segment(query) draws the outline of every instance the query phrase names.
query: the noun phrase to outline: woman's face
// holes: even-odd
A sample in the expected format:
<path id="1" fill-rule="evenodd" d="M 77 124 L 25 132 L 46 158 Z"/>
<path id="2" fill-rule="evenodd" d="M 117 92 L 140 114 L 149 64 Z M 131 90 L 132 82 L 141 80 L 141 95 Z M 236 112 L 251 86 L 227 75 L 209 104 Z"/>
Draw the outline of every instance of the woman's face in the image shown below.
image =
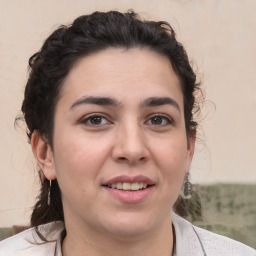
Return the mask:
<path id="1" fill-rule="evenodd" d="M 179 80 L 167 58 L 151 51 L 138 49 L 127 50 L 121 49 L 108 49 L 83 58 L 73 67 L 64 83 L 60 98 L 56 107 L 54 126 L 53 143 L 52 166 L 49 170 L 45 172 L 46 177 L 56 177 L 61 190 L 66 224 L 79 228 L 83 227 L 103 234 L 122 235 L 133 235 L 152 231 L 170 221 L 170 212 L 173 205 L 178 196 L 185 174 L 189 168 L 193 153 L 194 139 L 187 145 L 187 140 L 184 119 L 183 97 Z"/>

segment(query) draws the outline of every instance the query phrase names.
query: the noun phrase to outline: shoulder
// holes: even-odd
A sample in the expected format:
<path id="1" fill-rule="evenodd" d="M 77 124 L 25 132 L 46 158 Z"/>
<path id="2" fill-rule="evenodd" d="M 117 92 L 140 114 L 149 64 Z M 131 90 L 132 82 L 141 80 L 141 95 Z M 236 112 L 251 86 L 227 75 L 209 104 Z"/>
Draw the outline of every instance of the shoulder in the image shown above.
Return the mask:
<path id="1" fill-rule="evenodd" d="M 251 256 L 256 256 L 256 251 L 250 247 L 240 242 L 234 240 L 227 237 L 216 234 L 195 226 L 194 225 L 195 230 L 200 238 L 204 246 L 205 250 L 210 252 L 216 256 L 244 256 L 242 255 Z"/>
<path id="2" fill-rule="evenodd" d="M 31 228 L 11 237 L 4 240 L 0 242 L 0 256 L 25 256 L 29 255 L 38 256 L 52 256 L 55 249 L 56 241 L 64 227 L 63 222 L 52 222 L 38 227 L 38 231 L 50 242 L 45 242 L 38 236 L 36 232 L 36 228 Z"/>
<path id="3" fill-rule="evenodd" d="M 256 256 L 256 251 L 248 246 L 245 245 L 237 241 L 231 239 L 208 231 L 193 225 L 189 222 L 182 218 L 174 214 L 173 217 L 173 222 L 175 229 L 176 236 L 177 254 L 179 256 L 183 256 L 192 255 L 190 256 L 204 255 L 203 252 L 205 251 L 205 255 L 210 256 Z"/>

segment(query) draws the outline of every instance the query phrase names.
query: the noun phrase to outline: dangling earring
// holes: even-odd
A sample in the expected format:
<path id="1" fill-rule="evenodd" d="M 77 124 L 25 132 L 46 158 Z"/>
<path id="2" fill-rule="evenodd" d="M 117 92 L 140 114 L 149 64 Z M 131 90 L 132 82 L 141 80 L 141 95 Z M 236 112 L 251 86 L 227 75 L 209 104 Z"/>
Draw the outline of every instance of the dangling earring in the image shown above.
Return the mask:
<path id="1" fill-rule="evenodd" d="M 184 181 L 181 193 L 181 197 L 184 199 L 190 199 L 192 197 L 193 189 L 193 185 L 190 183 L 189 178 L 189 173 L 188 173 L 185 178 Z"/>
<path id="2" fill-rule="evenodd" d="M 50 205 L 50 201 L 51 187 L 51 180 L 49 180 L 49 184 L 50 182 L 48 190 L 48 194 L 47 203 L 49 207 Z"/>

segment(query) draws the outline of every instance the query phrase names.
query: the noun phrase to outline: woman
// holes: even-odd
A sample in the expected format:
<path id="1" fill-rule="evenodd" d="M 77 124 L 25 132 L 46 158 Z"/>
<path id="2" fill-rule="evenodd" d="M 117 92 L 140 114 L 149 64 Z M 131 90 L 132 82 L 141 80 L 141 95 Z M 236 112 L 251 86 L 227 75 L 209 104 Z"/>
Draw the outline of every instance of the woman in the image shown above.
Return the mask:
<path id="1" fill-rule="evenodd" d="M 29 64 L 31 69 L 25 92 L 22 109 L 28 130 L 27 134 L 39 167 L 42 184 L 41 192 L 30 219 L 32 228 L 0 243 L 0 255 L 61 255 L 66 256 L 93 255 L 174 255 L 178 256 L 219 255 L 256 255 L 254 250 L 242 244 L 198 228 L 171 212 L 180 192 L 185 196 L 189 197 L 191 190 L 187 179 L 194 150 L 197 125 L 193 118 L 193 112 L 196 105 L 195 94 L 199 87 L 185 51 L 181 44 L 176 41 L 175 33 L 168 23 L 164 22 L 141 21 L 134 12 L 122 14 L 118 12 L 96 13 L 80 17 L 70 26 L 62 26 L 46 40 L 41 50 L 30 58 Z"/>

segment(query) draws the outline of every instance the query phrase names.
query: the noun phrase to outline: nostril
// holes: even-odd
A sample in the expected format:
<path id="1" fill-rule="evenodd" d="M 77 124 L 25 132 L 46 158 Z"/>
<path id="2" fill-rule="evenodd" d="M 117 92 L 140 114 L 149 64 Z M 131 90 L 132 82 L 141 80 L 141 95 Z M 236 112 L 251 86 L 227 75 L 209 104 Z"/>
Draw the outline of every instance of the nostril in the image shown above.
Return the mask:
<path id="1" fill-rule="evenodd" d="M 141 162 L 142 162 L 146 161 L 147 157 L 142 157 L 138 160 Z"/>
<path id="2" fill-rule="evenodd" d="M 147 157 L 134 158 L 118 157 L 117 161 L 120 162 L 126 162 L 130 164 L 142 163 L 146 161 Z"/>
<path id="3" fill-rule="evenodd" d="M 118 159 L 121 161 L 123 161 L 128 160 L 124 157 L 119 157 Z"/>

